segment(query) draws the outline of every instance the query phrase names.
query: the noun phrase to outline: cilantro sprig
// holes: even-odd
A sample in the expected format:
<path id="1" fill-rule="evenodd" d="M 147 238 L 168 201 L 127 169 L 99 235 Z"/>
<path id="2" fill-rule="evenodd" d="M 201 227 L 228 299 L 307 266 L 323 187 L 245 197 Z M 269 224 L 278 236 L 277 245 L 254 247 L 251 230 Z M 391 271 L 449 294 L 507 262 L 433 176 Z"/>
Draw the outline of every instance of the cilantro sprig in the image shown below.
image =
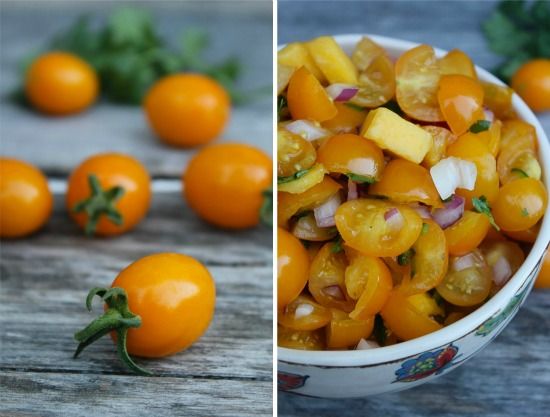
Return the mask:
<path id="1" fill-rule="evenodd" d="M 307 174 L 310 170 L 311 169 L 305 169 L 297 172 L 293 175 L 285 177 L 278 177 L 277 184 L 282 184 L 290 182 L 300 178 Z"/>
<path id="2" fill-rule="evenodd" d="M 409 248 L 408 250 L 401 254 L 397 256 L 397 263 L 402 266 L 404 266 L 410 264 L 416 252 L 413 248 Z"/>
<path id="3" fill-rule="evenodd" d="M 512 76 L 522 64 L 531 59 L 541 57 L 550 58 L 550 3 L 546 0 L 539 0 L 528 3 L 522 0 L 502 1 L 483 25 L 483 31 L 491 49 L 496 53 L 504 57 L 503 61 L 493 72 L 502 79 L 508 82 Z"/>
<path id="4" fill-rule="evenodd" d="M 376 182 L 375 178 L 369 176 L 365 176 L 352 173 L 349 173 L 345 175 L 347 175 L 349 179 L 355 182 L 360 183 L 365 183 L 372 184 Z"/>
<path id="5" fill-rule="evenodd" d="M 487 130 L 490 128 L 491 122 L 487 120 L 479 120 L 472 124 L 472 125 L 469 130 L 470 132 L 475 133 L 479 133 Z"/>
<path id="6" fill-rule="evenodd" d="M 500 231 L 500 227 L 496 223 L 494 218 L 492 214 L 490 206 L 485 196 L 480 196 L 479 198 L 475 197 L 472 198 L 472 204 L 475 210 L 480 213 L 486 215 L 489 219 L 490 224 L 498 231 Z"/>
<path id="7" fill-rule="evenodd" d="M 214 63 L 207 61 L 204 56 L 210 44 L 209 35 L 202 29 L 190 28 L 182 34 L 179 44 L 176 48 L 170 47 L 157 30 L 151 16 L 146 10 L 134 7 L 116 9 L 99 28 L 92 27 L 89 15 L 81 16 L 66 30 L 53 37 L 47 45 L 46 50 L 59 50 L 73 53 L 87 61 L 99 75 L 102 93 L 108 101 L 134 105 L 140 105 L 144 96 L 155 81 L 164 76 L 178 72 L 195 72 L 207 75 L 215 79 L 227 89 L 234 104 L 241 104 L 260 94 L 271 92 L 271 88 L 245 92 L 238 90 L 236 83 L 242 71 L 242 66 L 238 58 L 231 56 Z M 27 64 L 33 61 L 30 57 L 25 60 Z"/>

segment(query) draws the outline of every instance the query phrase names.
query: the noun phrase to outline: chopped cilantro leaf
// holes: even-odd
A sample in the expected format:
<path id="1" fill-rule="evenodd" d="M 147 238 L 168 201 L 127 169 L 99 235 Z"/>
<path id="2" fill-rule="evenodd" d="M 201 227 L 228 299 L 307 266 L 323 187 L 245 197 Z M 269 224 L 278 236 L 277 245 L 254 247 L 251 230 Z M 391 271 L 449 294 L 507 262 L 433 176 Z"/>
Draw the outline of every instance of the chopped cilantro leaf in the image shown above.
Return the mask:
<path id="1" fill-rule="evenodd" d="M 285 177 L 278 177 L 277 184 L 282 184 L 290 182 L 300 178 L 307 174 L 309 171 L 309 169 L 305 169 L 297 172 L 293 175 Z"/>
<path id="2" fill-rule="evenodd" d="M 429 230 L 429 224 L 425 223 L 423 223 L 421 231 L 421 235 L 425 235 Z"/>
<path id="3" fill-rule="evenodd" d="M 469 130 L 473 133 L 479 133 L 485 131 L 489 129 L 491 124 L 490 121 L 486 120 L 479 120 L 472 124 L 472 125 Z"/>
<path id="4" fill-rule="evenodd" d="M 475 197 L 472 198 L 472 203 L 476 211 L 480 213 L 485 214 L 489 219 L 491 225 L 498 231 L 500 231 L 499 227 L 496 223 L 492 214 L 491 209 L 487 200 L 485 196 L 480 196 L 479 198 Z"/>
<path id="5" fill-rule="evenodd" d="M 521 213 L 522 216 L 525 217 L 529 216 L 529 213 L 527 209 L 526 208 L 522 208 Z"/>
<path id="6" fill-rule="evenodd" d="M 405 252 L 397 256 L 397 261 L 399 265 L 404 266 L 410 264 L 412 258 L 415 254 L 414 248 L 410 248 Z"/>
<path id="7" fill-rule="evenodd" d="M 373 177 L 360 175 L 352 173 L 348 173 L 347 175 L 349 179 L 355 182 L 360 183 L 365 183 L 372 184 L 376 182 L 376 181 Z"/>
<path id="8" fill-rule="evenodd" d="M 343 240 L 338 236 L 333 242 L 332 246 L 331 247 L 331 253 L 339 253 L 343 251 Z"/>
<path id="9" fill-rule="evenodd" d="M 278 120 L 280 121 L 284 116 L 288 107 L 288 105 L 287 98 L 283 95 L 279 95 L 277 99 L 277 110 Z"/>
<path id="10" fill-rule="evenodd" d="M 511 171 L 513 173 L 517 173 L 515 174 L 521 175 L 519 176 L 523 178 L 527 178 L 529 177 L 527 173 L 524 171 L 518 168 L 512 168 Z"/>

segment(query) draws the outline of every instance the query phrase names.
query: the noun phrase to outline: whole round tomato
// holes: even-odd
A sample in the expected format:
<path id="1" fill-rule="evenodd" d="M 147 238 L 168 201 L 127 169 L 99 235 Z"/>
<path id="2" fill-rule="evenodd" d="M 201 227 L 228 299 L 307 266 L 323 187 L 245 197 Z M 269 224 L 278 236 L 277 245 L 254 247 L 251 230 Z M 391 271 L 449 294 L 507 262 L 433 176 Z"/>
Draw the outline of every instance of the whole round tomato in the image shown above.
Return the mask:
<path id="1" fill-rule="evenodd" d="M 550 252 L 548 249 L 544 256 L 541 268 L 534 284 L 535 288 L 544 289 L 550 289 Z"/>
<path id="2" fill-rule="evenodd" d="M 137 160 L 127 155 L 115 153 L 105 153 L 93 156 L 81 163 L 70 175 L 66 197 L 66 207 L 74 221 L 89 235 L 109 236 L 122 234 L 134 228 L 143 218 L 149 209 L 151 197 L 151 183 L 149 175 L 144 166 Z"/>
<path id="3" fill-rule="evenodd" d="M 532 110 L 537 111 L 545 111 L 550 109 L 550 59 L 541 59 L 543 58 L 529 61 L 521 66 L 513 76 L 511 82 L 512 88 L 522 97 Z"/>
<path id="4" fill-rule="evenodd" d="M 162 141 L 172 146 L 185 147 L 195 146 L 208 143 L 221 134 L 229 119 L 231 102 L 229 96 L 223 87 L 216 81 L 206 76 L 198 74 L 176 74 L 165 77 L 154 84 L 147 94 L 144 101 L 144 107 L 150 126 Z"/>
<path id="5" fill-rule="evenodd" d="M 192 209 L 203 219 L 217 226 L 232 229 L 239 229 L 252 227 L 258 225 L 260 218 L 260 213 L 264 199 L 264 194 L 272 185 L 272 161 L 263 151 L 248 145 L 232 143 L 225 143 L 207 147 L 198 152 L 192 159 L 183 175 L 182 180 L 184 184 L 183 195 Z"/>
<path id="6" fill-rule="evenodd" d="M 12 238 L 23 237 L 36 231 L 46 223 L 50 216 L 52 210 L 53 198 L 48 186 L 46 177 L 35 167 L 25 162 L 14 159 L 0 158 L 0 238 Z"/>
<path id="7" fill-rule="evenodd" d="M 448 248 L 450 255 L 463 255 L 475 249 L 484 239 L 488 233 L 491 226 L 488 217 L 484 214 L 466 210 L 461 218 L 455 223 L 444 230 L 445 238 Z"/>
<path id="8" fill-rule="evenodd" d="M 142 323 L 140 327 L 128 331 L 127 347 L 130 354 L 145 357 L 161 357 L 174 354 L 188 347 L 202 336 L 211 322 L 214 312 L 216 293 L 214 281 L 207 269 L 198 261 L 186 255 L 173 253 L 162 253 L 143 257 L 126 268 L 113 280 L 112 287 L 121 287 L 127 292 L 129 309 L 141 317 Z"/>
<path id="9" fill-rule="evenodd" d="M 307 284 L 309 271 L 309 257 L 306 250 L 298 239 L 284 229 L 278 228 L 277 241 L 277 286 L 278 308 L 281 309 L 297 298 Z"/>
<path id="10" fill-rule="evenodd" d="M 528 229 L 536 224 L 543 216 L 547 206 L 547 192 L 541 181 L 530 178 L 523 178 L 508 183 L 501 187 L 497 198 L 493 205 L 493 213 L 496 223 L 505 231 L 520 231 Z"/>
<path id="11" fill-rule="evenodd" d="M 82 59 L 72 54 L 64 52 L 50 52 L 39 57 L 32 63 L 26 75 L 25 82 L 26 97 L 34 107 L 43 112 L 55 115 L 65 115 L 80 112 L 92 104 L 98 96 L 99 84 L 98 78 L 93 68 Z"/>

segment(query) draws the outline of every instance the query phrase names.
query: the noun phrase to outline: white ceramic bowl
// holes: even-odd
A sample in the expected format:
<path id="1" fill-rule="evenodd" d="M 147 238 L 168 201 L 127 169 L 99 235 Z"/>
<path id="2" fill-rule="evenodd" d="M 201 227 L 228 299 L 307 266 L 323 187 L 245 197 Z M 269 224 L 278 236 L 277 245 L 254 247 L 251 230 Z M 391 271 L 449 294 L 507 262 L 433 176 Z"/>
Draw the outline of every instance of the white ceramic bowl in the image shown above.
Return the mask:
<path id="1" fill-rule="evenodd" d="M 512 319 L 525 299 L 532 287 L 550 238 L 550 205 L 546 212 L 539 235 L 524 263 L 512 278 L 496 295 L 475 311 L 457 322 L 429 335 L 394 345 L 369 350 L 349 351 L 306 351 L 278 348 L 278 384 L 279 390 L 310 396 L 335 398 L 360 397 L 402 390 L 419 385 L 453 369 L 473 356 L 494 339 Z M 536 128 L 539 144 L 539 155 L 543 171 L 543 182 L 550 185 L 550 147 L 546 136 L 536 117 L 520 97 L 514 94 L 513 106 L 519 117 Z M 419 44 L 396 39 L 366 34 L 362 35 L 335 35 L 335 39 L 349 55 L 362 36 L 367 36 L 385 48 L 393 59 Z M 476 67 L 478 77 L 482 80 L 502 84 L 498 79 L 482 68 Z M 447 52 L 436 48 L 437 57 L 442 56 Z"/>

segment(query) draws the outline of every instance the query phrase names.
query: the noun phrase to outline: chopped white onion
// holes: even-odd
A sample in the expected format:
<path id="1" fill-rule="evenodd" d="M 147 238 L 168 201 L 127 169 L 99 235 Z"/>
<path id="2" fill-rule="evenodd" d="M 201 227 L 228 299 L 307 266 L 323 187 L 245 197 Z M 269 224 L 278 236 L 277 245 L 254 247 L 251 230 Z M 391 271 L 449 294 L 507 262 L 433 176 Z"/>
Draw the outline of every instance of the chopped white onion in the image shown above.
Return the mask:
<path id="1" fill-rule="evenodd" d="M 339 102 L 344 102 L 348 101 L 356 95 L 359 90 L 358 86 L 346 84 L 333 84 L 325 88 L 327 93 L 334 101 Z"/>
<path id="2" fill-rule="evenodd" d="M 292 122 L 285 125 L 285 129 L 293 133 L 302 136 L 305 140 L 311 141 L 328 136 L 331 134 L 329 131 L 318 126 L 314 123 L 306 120 L 297 120 Z"/>
<path id="3" fill-rule="evenodd" d="M 299 304 L 296 309 L 294 315 L 295 319 L 299 319 L 305 317 L 309 315 L 314 311 L 314 307 L 310 304 L 305 303 L 303 304 Z"/>
<path id="4" fill-rule="evenodd" d="M 388 210 L 384 213 L 384 218 L 386 222 L 389 227 L 390 228 L 394 230 L 401 230 L 404 225 L 405 221 L 402 214 L 401 213 L 397 208 L 392 208 Z"/>
<path id="5" fill-rule="evenodd" d="M 376 165 L 372 158 L 354 158 L 349 160 L 347 166 L 350 172 L 358 175 L 370 177 L 374 177 L 376 173 Z"/>
<path id="6" fill-rule="evenodd" d="M 438 224 L 442 229 L 446 229 L 458 221 L 463 215 L 464 211 L 465 199 L 457 195 L 452 195 L 452 201 L 446 202 L 444 208 L 433 210 L 433 218 Z"/>
<path id="7" fill-rule="evenodd" d="M 314 208 L 314 214 L 317 226 L 322 227 L 330 227 L 335 225 L 335 221 L 334 216 L 338 207 L 341 205 L 341 201 L 339 193 L 336 194 L 330 198 L 320 206 Z"/>
<path id="8" fill-rule="evenodd" d="M 453 268 L 456 272 L 461 271 L 465 269 L 477 266 L 479 259 L 478 260 L 478 256 L 475 252 L 471 252 L 463 256 L 454 259 Z"/>
<path id="9" fill-rule="evenodd" d="M 484 114 L 484 119 L 492 123 L 493 122 L 495 117 L 494 112 L 487 107 L 485 107 L 483 108 Z"/>
<path id="10" fill-rule="evenodd" d="M 505 256 L 500 256 L 496 262 L 493 266 L 493 280 L 497 286 L 501 287 L 509 280 L 513 273 L 510 264 Z"/>
<path id="11" fill-rule="evenodd" d="M 477 175 L 477 170 L 476 165 L 472 162 L 453 157 L 448 157 L 440 161 L 430 169 L 430 173 L 437 190 L 442 199 L 447 199 L 453 194 L 457 188 L 469 190 L 473 190 L 475 186 Z"/>
<path id="12" fill-rule="evenodd" d="M 331 285 L 333 286 L 328 286 L 322 289 L 322 292 L 327 295 L 338 300 L 344 300 L 345 298 L 344 294 L 341 289 L 340 286 L 336 285 Z"/>
<path id="13" fill-rule="evenodd" d="M 350 179 L 348 179 L 348 188 L 347 201 L 354 200 L 358 199 L 358 190 L 357 183 L 353 181 Z"/>
<path id="14" fill-rule="evenodd" d="M 432 219 L 432 216 L 430 210 L 427 206 L 419 204 L 411 204 L 410 207 L 417 212 L 422 219 Z"/>
<path id="15" fill-rule="evenodd" d="M 375 348 L 379 348 L 380 346 L 377 342 L 369 340 L 366 340 L 362 338 L 359 342 L 356 347 L 356 350 L 366 350 Z"/>

